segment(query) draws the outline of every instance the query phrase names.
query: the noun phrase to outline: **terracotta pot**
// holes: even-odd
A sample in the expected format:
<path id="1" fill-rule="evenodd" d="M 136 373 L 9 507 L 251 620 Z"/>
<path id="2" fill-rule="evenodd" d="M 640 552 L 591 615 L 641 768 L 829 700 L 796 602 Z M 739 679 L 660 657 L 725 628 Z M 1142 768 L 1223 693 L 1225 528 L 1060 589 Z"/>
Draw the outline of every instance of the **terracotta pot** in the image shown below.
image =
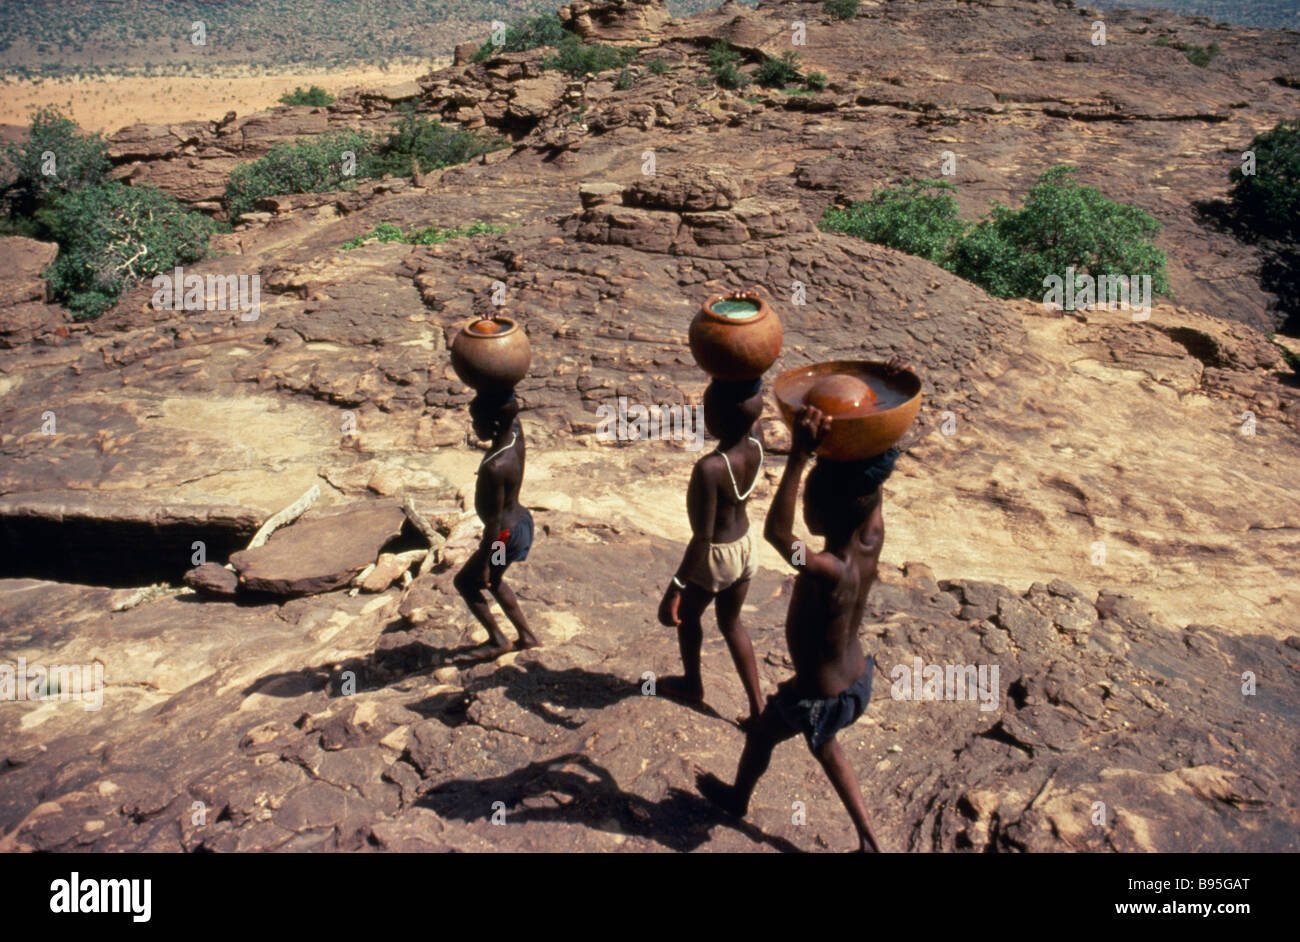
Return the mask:
<path id="1" fill-rule="evenodd" d="M 755 291 L 749 290 L 712 296 L 704 303 L 690 325 L 689 340 L 693 356 L 702 369 L 715 379 L 734 381 L 759 379 L 779 356 L 782 344 L 782 326 L 776 314 Z M 731 317 L 714 311 L 713 306 L 722 301 L 750 301 L 757 305 L 757 310 L 748 316 Z"/>
<path id="2" fill-rule="evenodd" d="M 527 373 L 531 359 L 529 342 L 524 331 L 513 319 L 503 316 L 491 318 L 476 318 L 464 324 L 456 335 L 451 345 L 450 358 L 453 369 L 462 381 L 479 392 L 504 392 L 513 388 Z"/>
<path id="3" fill-rule="evenodd" d="M 847 396 L 832 388 L 831 392 L 840 394 L 820 397 L 832 420 L 828 434 L 816 451 L 817 455 L 831 460 L 850 461 L 867 459 L 882 454 L 901 439 L 916 417 L 922 398 L 920 378 L 911 372 L 890 375 L 884 363 L 872 361 L 834 361 L 799 367 L 785 372 L 775 379 L 774 392 L 780 413 L 787 425 L 793 428 L 796 414 L 805 403 L 807 394 L 817 389 L 817 384 L 832 376 L 847 376 L 868 383 L 880 398 Z"/>

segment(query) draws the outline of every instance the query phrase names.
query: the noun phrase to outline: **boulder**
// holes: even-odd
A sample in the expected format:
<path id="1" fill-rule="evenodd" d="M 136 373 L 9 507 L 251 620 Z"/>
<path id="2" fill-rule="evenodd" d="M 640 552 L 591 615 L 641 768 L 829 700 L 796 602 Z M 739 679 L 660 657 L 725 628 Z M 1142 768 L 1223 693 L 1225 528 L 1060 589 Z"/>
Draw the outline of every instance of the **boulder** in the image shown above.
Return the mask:
<path id="1" fill-rule="evenodd" d="M 400 533 L 405 517 L 400 507 L 390 504 L 368 503 L 349 507 L 339 512 L 302 518 L 292 525 L 274 533 L 264 546 L 232 554 L 230 559 L 245 589 L 287 596 L 307 595 L 334 590 L 347 585 L 356 574 L 375 561 L 382 547 Z"/>
<path id="2" fill-rule="evenodd" d="M 56 258 L 58 250 L 57 245 L 20 236 L 2 236 L 0 240 L 0 269 L 6 273 L 4 281 L 0 285 L 0 308 L 32 301 L 43 301 L 45 297 L 45 283 L 41 274 Z"/>

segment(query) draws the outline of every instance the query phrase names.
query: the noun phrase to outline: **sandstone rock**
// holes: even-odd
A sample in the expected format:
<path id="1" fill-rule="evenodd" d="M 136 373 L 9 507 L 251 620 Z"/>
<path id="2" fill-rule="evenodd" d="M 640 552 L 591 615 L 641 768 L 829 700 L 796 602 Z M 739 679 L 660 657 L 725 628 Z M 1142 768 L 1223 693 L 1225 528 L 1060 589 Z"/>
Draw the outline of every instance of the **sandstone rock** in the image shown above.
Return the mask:
<path id="1" fill-rule="evenodd" d="M 5 308 L 31 301 L 42 302 L 45 298 L 45 283 L 41 276 L 44 271 L 57 257 L 58 245 L 18 236 L 2 236 L 0 240 L 0 266 L 6 273 L 6 280 L 0 287 L 0 308 Z M 15 328 L 6 323 L 3 329 L 9 331 Z"/>
<path id="2" fill-rule="evenodd" d="M 736 201 L 754 194 L 754 181 L 723 165 L 693 165 L 681 168 L 671 168 L 633 182 L 624 192 L 624 203 L 630 206 L 697 212 L 731 208 Z"/>
<path id="3" fill-rule="evenodd" d="M 587 41 L 601 41 L 612 42 L 636 40 L 647 37 L 662 27 L 671 17 L 662 0 L 578 0 L 558 9 L 558 15 L 566 27 Z"/>
<path id="4" fill-rule="evenodd" d="M 202 595 L 214 598 L 231 598 L 235 596 L 239 587 L 239 578 L 237 573 L 213 562 L 208 562 L 187 572 L 184 577 L 185 584 L 193 588 Z"/>
<path id="5" fill-rule="evenodd" d="M 230 558 L 244 588 L 251 591 L 293 596 L 330 591 L 346 585 L 353 576 L 375 560 L 381 548 L 400 531 L 405 518 L 399 507 L 383 504 L 359 504 L 337 512 L 305 516 L 290 526 L 275 532 L 264 546 L 235 553 Z"/>

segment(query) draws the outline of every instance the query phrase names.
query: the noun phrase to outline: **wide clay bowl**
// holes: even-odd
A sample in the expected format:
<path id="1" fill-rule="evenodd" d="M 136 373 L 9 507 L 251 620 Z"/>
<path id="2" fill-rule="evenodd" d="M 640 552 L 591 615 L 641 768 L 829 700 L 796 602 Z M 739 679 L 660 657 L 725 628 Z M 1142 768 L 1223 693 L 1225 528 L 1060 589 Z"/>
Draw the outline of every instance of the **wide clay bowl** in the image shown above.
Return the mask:
<path id="1" fill-rule="evenodd" d="M 691 323 L 689 331 L 690 348 L 696 361 L 705 372 L 715 379 L 738 381 L 759 379 L 780 355 L 783 333 L 781 323 L 776 314 L 756 291 L 747 290 L 715 295 L 706 301 Z"/>
<path id="2" fill-rule="evenodd" d="M 504 392 L 511 389 L 526 376 L 531 360 L 530 348 L 527 336 L 517 322 L 508 317 L 500 315 L 492 318 L 477 318 L 462 325 L 452 342 L 450 358 L 453 369 L 462 381 L 479 392 Z"/>
<path id="3" fill-rule="evenodd" d="M 830 460 L 849 461 L 862 460 L 882 454 L 901 439 L 916 417 L 922 399 L 920 378 L 910 371 L 890 375 L 885 363 L 874 361 L 833 361 L 798 367 L 784 372 L 775 379 L 774 391 L 781 417 L 792 429 L 799 409 L 806 404 L 816 405 L 832 419 L 828 434 L 816 451 L 816 455 Z"/>

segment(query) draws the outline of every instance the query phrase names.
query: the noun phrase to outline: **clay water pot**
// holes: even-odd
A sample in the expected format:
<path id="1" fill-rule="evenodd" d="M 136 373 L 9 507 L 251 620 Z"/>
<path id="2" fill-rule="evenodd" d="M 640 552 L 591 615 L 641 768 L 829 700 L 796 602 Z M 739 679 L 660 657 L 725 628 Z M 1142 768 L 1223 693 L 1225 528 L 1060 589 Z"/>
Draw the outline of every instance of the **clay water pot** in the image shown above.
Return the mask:
<path id="1" fill-rule="evenodd" d="M 714 379 L 733 381 L 759 379 L 780 355 L 782 343 L 782 326 L 776 314 L 755 291 L 747 290 L 712 296 L 704 303 L 690 325 L 689 340 L 692 353 L 699 366 Z"/>
<path id="2" fill-rule="evenodd" d="M 527 374 L 531 359 L 529 342 L 525 333 L 515 320 L 499 315 L 491 318 L 477 318 L 464 324 L 453 339 L 450 352 L 451 364 L 458 377 L 466 384 L 479 392 L 508 392 Z"/>
<path id="3" fill-rule="evenodd" d="M 828 434 L 816 451 L 816 455 L 830 460 L 847 461 L 862 460 L 880 455 L 899 441 L 915 419 L 922 399 L 920 378 L 910 371 L 890 375 L 885 363 L 873 361 L 834 361 L 799 367 L 784 372 L 774 381 L 774 393 L 783 419 L 792 429 L 799 409 L 804 405 L 814 405 L 832 419 Z"/>

